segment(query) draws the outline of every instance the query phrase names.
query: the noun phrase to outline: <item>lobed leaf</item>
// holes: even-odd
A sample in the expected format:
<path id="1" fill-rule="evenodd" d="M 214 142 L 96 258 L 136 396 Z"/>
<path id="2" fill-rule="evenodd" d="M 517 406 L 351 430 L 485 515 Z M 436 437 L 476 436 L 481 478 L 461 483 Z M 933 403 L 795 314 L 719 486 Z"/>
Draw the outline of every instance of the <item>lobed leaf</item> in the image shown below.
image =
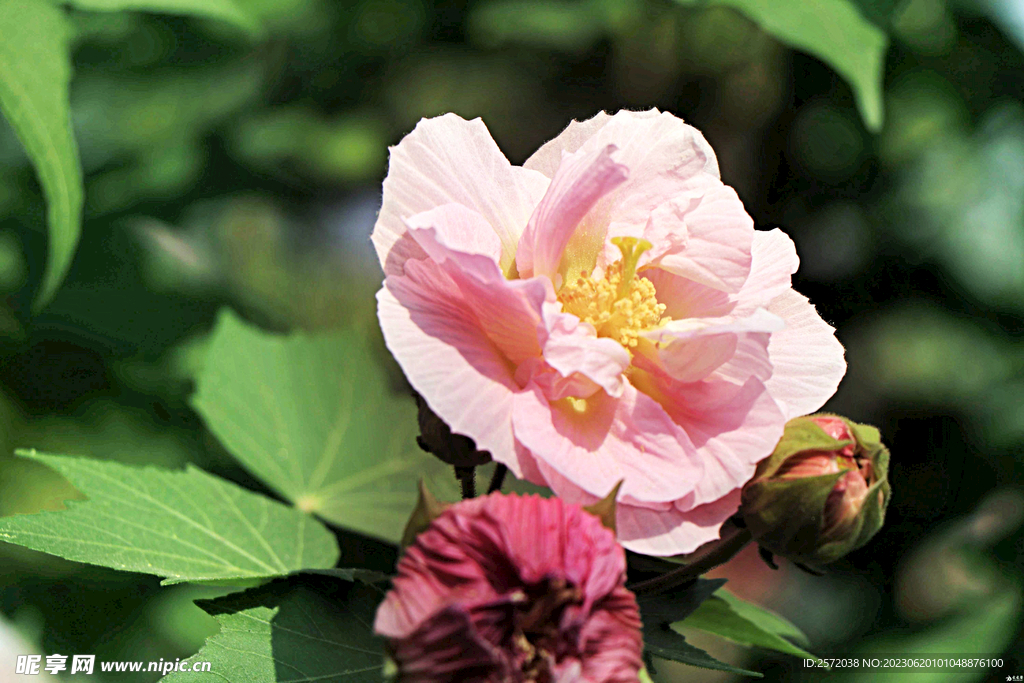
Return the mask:
<path id="1" fill-rule="evenodd" d="M 22 451 L 18 454 L 41 462 L 65 476 L 88 500 L 66 502 L 67 510 L 0 518 L 0 540 L 73 560 L 117 569 L 158 575 L 167 579 L 166 583 L 189 581 L 240 583 L 288 574 L 301 569 L 334 567 L 340 553 L 332 533 L 310 516 L 192 467 L 179 471 L 126 466 L 119 463 Z"/>
<path id="2" fill-rule="evenodd" d="M 303 681 L 351 683 L 378 683 L 384 679 L 382 642 L 372 634 L 374 611 L 383 594 L 371 586 L 350 583 L 336 579 L 316 581 L 277 580 L 261 588 L 196 603 L 220 623 L 221 632 L 208 638 L 203 648 L 185 662 L 210 662 L 210 673 L 174 672 L 161 679 L 163 683 L 297 683 Z"/>
<path id="3" fill-rule="evenodd" d="M 383 373 L 355 333 L 269 335 L 243 322 L 230 312 L 223 312 L 214 331 L 192 403 L 214 434 L 251 473 L 300 508 L 341 526 L 395 543 L 399 542 L 404 526 L 416 503 L 420 477 L 427 479 L 429 488 L 441 499 L 454 499 L 458 495 L 450 468 L 418 449 L 416 409 L 411 400 L 392 396 Z"/>

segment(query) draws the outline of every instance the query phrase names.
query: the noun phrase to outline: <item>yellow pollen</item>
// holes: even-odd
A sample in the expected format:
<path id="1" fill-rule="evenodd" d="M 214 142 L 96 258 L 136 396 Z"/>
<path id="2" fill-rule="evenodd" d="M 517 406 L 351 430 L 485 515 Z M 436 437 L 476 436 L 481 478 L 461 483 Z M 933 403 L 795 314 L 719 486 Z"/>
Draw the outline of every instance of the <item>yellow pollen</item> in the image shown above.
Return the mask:
<path id="1" fill-rule="evenodd" d="M 648 241 L 631 237 L 618 237 L 611 240 L 622 252 L 623 258 L 607 267 L 603 278 L 596 280 L 585 271 L 574 281 L 565 282 L 557 295 L 565 311 L 571 313 L 594 326 L 599 336 L 613 338 L 628 349 L 636 347 L 640 333 L 668 321 L 668 317 L 664 315 L 666 306 L 657 301 L 654 285 L 649 280 L 636 276 L 636 268 L 640 255 L 652 246 Z"/>
<path id="2" fill-rule="evenodd" d="M 576 412 L 581 414 L 586 412 L 587 408 L 587 403 L 586 399 L 579 398 L 575 397 L 567 397 L 567 401 L 572 409 Z"/>

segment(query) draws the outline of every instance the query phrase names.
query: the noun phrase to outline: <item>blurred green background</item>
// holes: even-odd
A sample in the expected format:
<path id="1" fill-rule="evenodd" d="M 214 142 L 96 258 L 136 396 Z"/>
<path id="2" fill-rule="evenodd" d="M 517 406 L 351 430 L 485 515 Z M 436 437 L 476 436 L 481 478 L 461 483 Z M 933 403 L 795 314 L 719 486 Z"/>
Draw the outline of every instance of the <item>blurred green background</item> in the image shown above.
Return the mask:
<path id="1" fill-rule="evenodd" d="M 54 473 L 8 455 L 18 446 L 175 467 L 189 460 L 255 490 L 260 487 L 223 453 L 187 403 L 207 332 L 223 304 L 271 330 L 357 327 L 372 338 L 399 391 L 402 380 L 379 341 L 372 298 L 382 279 L 368 239 L 379 203 L 388 150 L 423 117 L 453 111 L 467 118 L 481 116 L 509 158 L 517 164 L 569 122 L 607 109 L 660 107 L 701 128 L 719 156 L 724 181 L 734 186 L 760 228 L 782 227 L 795 240 L 803 263 L 794 283 L 835 327 L 847 350 L 850 371 L 828 409 L 879 426 L 892 451 L 893 500 L 884 531 L 821 578 L 784 568 L 776 574 L 745 553 L 723 570 L 738 594 L 784 613 L 808 633 L 815 653 L 1005 653 L 1024 666 L 1022 577 L 1024 573 L 1024 42 L 1024 0 L 859 0 L 859 9 L 892 37 L 885 70 L 885 123 L 878 135 L 866 131 L 847 83 L 816 58 L 791 50 L 728 6 L 685 7 L 667 0 L 589 0 L 573 3 L 491 0 L 236 0 L 267 29 L 257 40 L 218 21 L 138 13 L 70 12 L 75 27 L 73 120 L 86 177 L 84 234 L 68 280 L 41 314 L 29 312 L 45 261 L 44 204 L 32 170 L 12 131 L 0 124 L 0 515 L 55 509 L 74 491 Z M 194 653 L 216 625 L 190 602 L 217 590 L 192 587 L 159 588 L 157 579 L 92 568 L 5 545 L 0 546 L 0 652 L 95 653 L 101 659 L 173 659 Z M 722 658 L 765 672 L 768 680 L 821 680 L 791 658 L 697 642 Z M 1003 680 L 1017 671 L 909 676 L 908 680 Z M 885 674 L 838 672 L 828 680 L 890 680 Z M 387 566 L 394 553 L 370 545 L 366 563 Z M 678 680 L 711 680 L 708 671 L 675 669 Z M 144 682 L 156 674 L 119 674 Z"/>

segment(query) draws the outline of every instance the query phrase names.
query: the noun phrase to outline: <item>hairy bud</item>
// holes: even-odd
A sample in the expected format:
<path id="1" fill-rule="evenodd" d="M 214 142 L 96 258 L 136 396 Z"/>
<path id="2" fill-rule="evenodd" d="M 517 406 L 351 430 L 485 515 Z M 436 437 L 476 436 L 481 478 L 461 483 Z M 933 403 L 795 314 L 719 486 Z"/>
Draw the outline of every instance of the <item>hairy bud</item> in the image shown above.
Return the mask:
<path id="1" fill-rule="evenodd" d="M 870 426 L 858 424 L 838 416 L 822 414 L 797 418 L 787 423 L 784 434 L 772 455 L 760 463 L 754 477 L 743 488 L 741 514 L 753 536 L 763 549 L 812 567 L 828 564 L 863 545 L 881 528 L 891 491 L 887 478 L 889 452 L 881 442 L 878 430 Z"/>

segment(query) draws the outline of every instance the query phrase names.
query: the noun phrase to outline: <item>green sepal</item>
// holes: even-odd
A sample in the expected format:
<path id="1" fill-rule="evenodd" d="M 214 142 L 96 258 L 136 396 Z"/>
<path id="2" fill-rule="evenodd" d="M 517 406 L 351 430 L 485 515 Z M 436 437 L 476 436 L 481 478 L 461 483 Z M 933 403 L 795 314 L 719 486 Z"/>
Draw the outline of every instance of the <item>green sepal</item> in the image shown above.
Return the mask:
<path id="1" fill-rule="evenodd" d="M 838 473 L 800 479 L 782 480 L 765 479 L 752 482 L 744 489 L 743 497 L 744 520 L 758 544 L 774 553 L 813 566 L 828 562 L 816 556 L 822 527 L 826 500 L 846 470 Z"/>
<path id="2" fill-rule="evenodd" d="M 783 435 L 771 456 L 761 462 L 758 466 L 755 478 L 771 476 L 793 455 L 809 451 L 830 451 L 839 450 L 853 442 L 846 440 L 838 440 L 832 437 L 812 420 L 816 417 L 837 417 L 839 416 L 818 414 L 793 419 L 786 424 Z"/>
<path id="3" fill-rule="evenodd" d="M 891 491 L 888 479 L 889 451 L 882 443 L 880 433 L 875 427 L 855 423 L 839 415 L 822 413 L 793 419 L 787 424 L 783 436 L 772 455 L 760 463 L 754 478 L 744 487 L 742 509 L 745 522 L 759 545 L 773 553 L 812 567 L 819 567 L 830 563 L 867 543 L 882 526 Z M 869 487 L 864 504 L 856 518 L 843 526 L 839 538 L 831 539 L 822 534 L 826 501 L 835 486 L 848 470 L 826 475 L 796 479 L 773 478 L 787 460 L 801 453 L 838 451 L 852 443 L 856 445 L 856 454 L 870 459 L 875 482 Z M 834 439 L 813 420 L 823 417 L 842 419 L 855 441 Z"/>

